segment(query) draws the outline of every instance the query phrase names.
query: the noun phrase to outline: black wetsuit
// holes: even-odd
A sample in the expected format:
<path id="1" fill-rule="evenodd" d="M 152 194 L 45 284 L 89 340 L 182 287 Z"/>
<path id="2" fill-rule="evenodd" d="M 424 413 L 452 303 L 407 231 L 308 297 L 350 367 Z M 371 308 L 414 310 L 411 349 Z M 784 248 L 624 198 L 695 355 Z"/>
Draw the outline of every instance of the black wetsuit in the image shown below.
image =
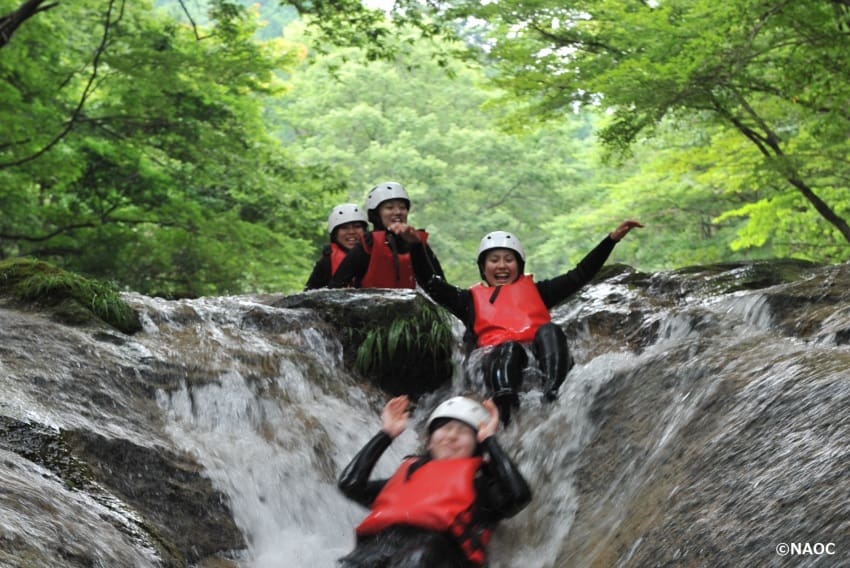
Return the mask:
<path id="1" fill-rule="evenodd" d="M 331 249 L 330 245 L 325 245 L 322 249 L 321 255 L 315 264 L 312 272 L 305 286 L 305 290 L 310 290 L 323 288 L 328 286 L 332 277 L 331 256 Z"/>
<path id="2" fill-rule="evenodd" d="M 523 348 L 517 343 L 509 342 L 495 347 L 484 362 L 486 380 L 499 407 L 502 419 L 507 423 L 511 407 L 516 407 L 517 401 L 516 392 L 522 381 L 521 373 L 528 361 Z M 465 324 L 467 343 L 475 344 L 476 338 L 474 333 L 475 315 L 472 293 L 468 290 L 453 286 L 432 271 L 420 246 L 412 246 L 411 251 L 411 261 L 418 281 L 432 299 L 446 308 Z M 608 235 L 571 270 L 562 275 L 534 283 L 547 309 L 551 309 L 569 297 L 591 281 L 604 264 L 616 244 Z M 573 363 L 566 344 L 566 338 L 562 330 L 555 324 L 548 324 L 541 327 L 534 339 L 533 348 L 547 381 L 544 389 L 549 399 L 553 399 Z"/>
<path id="3" fill-rule="evenodd" d="M 451 535 L 409 526 L 393 526 L 375 535 L 359 537 L 355 549 L 339 561 L 343 568 L 468 568 L 472 565 Z M 492 436 L 479 445 L 480 450 L 490 458 L 483 463 L 475 480 L 476 504 L 473 513 L 478 524 L 492 529 L 500 521 L 515 515 L 531 501 L 530 488 L 515 465 Z M 345 496 L 366 507 L 370 507 L 389 480 L 369 480 L 371 473 L 378 460 L 391 443 L 393 438 L 381 431 L 366 444 L 347 466 L 339 478 L 338 485 Z M 423 461 L 429 459 L 427 455 L 422 457 Z"/>
<path id="4" fill-rule="evenodd" d="M 355 288 L 360 288 L 362 280 L 368 269 L 371 255 L 363 247 L 362 243 L 357 243 L 348 253 L 329 282 L 329 288 L 337 288 L 346 287 L 352 282 Z M 396 254 L 405 254 L 418 247 L 422 254 L 422 262 L 428 266 L 428 274 L 436 274 L 443 278 L 443 270 L 436 256 L 428 245 L 419 243 L 412 245 L 390 233 L 387 233 L 387 238 L 392 240 Z M 372 243 L 372 232 L 365 237 L 367 244 L 371 249 Z M 420 281 L 417 272 L 417 282 L 422 285 Z"/>

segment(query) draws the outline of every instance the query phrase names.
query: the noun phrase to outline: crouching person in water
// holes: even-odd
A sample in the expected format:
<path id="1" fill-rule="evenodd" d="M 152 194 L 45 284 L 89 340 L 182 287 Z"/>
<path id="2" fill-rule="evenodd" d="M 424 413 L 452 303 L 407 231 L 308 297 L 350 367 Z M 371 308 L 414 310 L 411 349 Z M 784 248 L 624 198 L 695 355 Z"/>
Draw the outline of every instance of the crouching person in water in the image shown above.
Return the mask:
<path id="1" fill-rule="evenodd" d="M 372 510 L 356 529 L 357 541 L 355 549 L 339 561 L 342 568 L 468 568 L 482 566 L 486 563 L 486 548 L 497 522 L 516 514 L 531 501 L 530 489 L 517 468 L 497 442 L 494 435 L 499 425 L 498 409 L 490 399 L 481 404 L 466 397 L 454 397 L 440 404 L 429 417 L 427 424 L 427 451 L 424 455 L 407 457 L 389 480 L 369 480 L 370 474 L 381 455 L 406 428 L 409 416 L 407 396 L 400 396 L 390 400 L 382 412 L 382 430 L 365 445 L 340 475 L 339 487 L 347 497 Z"/>
<path id="2" fill-rule="evenodd" d="M 485 235 L 480 242 L 477 261 L 482 282 L 467 290 L 455 287 L 433 272 L 419 251 L 414 248 L 412 258 L 414 269 L 426 292 L 439 304 L 445 307 L 465 324 L 468 336 L 474 339 L 477 348 L 492 348 L 483 358 L 485 380 L 503 421 L 507 426 L 511 411 L 519 406 L 518 392 L 522 384 L 522 373 L 528 362 L 523 344 L 530 344 L 544 377 L 544 397 L 553 401 L 573 363 L 563 330 L 552 322 L 549 310 L 565 300 L 591 280 L 604 264 L 617 242 L 632 229 L 644 226 L 636 221 L 627 220 L 623 222 L 594 248 L 575 268 L 555 278 L 534 282 L 532 275 L 524 275 L 525 251 L 518 238 L 509 232 L 497 231 Z"/>

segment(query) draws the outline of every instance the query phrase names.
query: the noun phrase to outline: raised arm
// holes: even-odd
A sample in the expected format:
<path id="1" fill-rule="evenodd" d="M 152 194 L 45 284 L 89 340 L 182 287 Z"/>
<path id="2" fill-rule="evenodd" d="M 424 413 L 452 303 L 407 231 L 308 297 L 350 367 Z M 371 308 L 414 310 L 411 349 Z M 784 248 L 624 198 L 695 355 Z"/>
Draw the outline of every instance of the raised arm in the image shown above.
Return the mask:
<path id="1" fill-rule="evenodd" d="M 531 491 L 526 481 L 517 467 L 497 442 L 495 434 L 499 426 L 499 410 L 490 398 L 482 403 L 490 414 L 489 420 L 480 426 L 478 436 L 482 448 L 488 458 L 486 466 L 487 474 L 484 478 L 481 497 L 481 503 L 482 511 L 494 521 L 513 516 L 529 504 L 531 497 Z"/>
<path id="2" fill-rule="evenodd" d="M 409 416 L 409 399 L 405 396 L 400 396 L 392 399 L 386 404 L 382 413 L 382 429 L 365 445 L 345 468 L 339 478 L 338 487 L 346 497 L 368 508 L 386 483 L 387 479 L 370 481 L 369 478 L 378 460 L 390 445 L 393 439 L 402 433 L 406 428 Z"/>
<path id="3" fill-rule="evenodd" d="M 634 228 L 643 227 L 641 223 L 632 220 L 628 220 L 623 222 L 582 259 L 575 268 L 561 275 L 551 279 L 538 282 L 538 289 L 545 304 L 550 309 L 563 301 L 591 281 L 603 266 L 618 241 Z"/>
<path id="4" fill-rule="evenodd" d="M 446 281 L 442 273 L 442 269 L 428 257 L 433 254 L 427 246 L 417 242 L 411 245 L 411 261 L 417 281 L 427 294 L 437 303 L 444 307 L 466 324 L 471 321 L 472 300 L 469 291 L 454 286 Z"/>

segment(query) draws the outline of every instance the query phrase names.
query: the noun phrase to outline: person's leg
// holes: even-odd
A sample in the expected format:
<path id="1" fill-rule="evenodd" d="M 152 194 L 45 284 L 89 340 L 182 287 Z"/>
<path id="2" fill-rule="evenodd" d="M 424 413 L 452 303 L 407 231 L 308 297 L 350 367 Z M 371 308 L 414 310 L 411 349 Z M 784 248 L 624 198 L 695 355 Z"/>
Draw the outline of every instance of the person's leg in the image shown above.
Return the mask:
<path id="1" fill-rule="evenodd" d="M 338 568 L 387 568 L 391 558 L 401 546 L 402 539 L 391 529 L 379 534 L 359 539 L 354 549 L 345 556 L 339 559 L 337 564 Z"/>
<path id="2" fill-rule="evenodd" d="M 387 566 L 387 568 L 467 568 L 469 564 L 460 547 L 453 541 L 444 535 L 427 531 L 420 532 L 409 535 L 404 545 L 400 547 Z"/>
<path id="3" fill-rule="evenodd" d="M 574 360 L 569 352 L 565 333 L 560 327 L 551 322 L 540 327 L 536 333 L 532 347 L 540 368 L 543 373 L 545 382 L 543 387 L 545 400 L 551 401 L 557 398 L 558 389 L 565 379 L 567 374 L 574 364 Z"/>
<path id="4" fill-rule="evenodd" d="M 522 372 L 528 361 L 527 355 L 522 345 L 516 342 L 508 342 L 495 346 L 487 356 L 484 363 L 484 370 L 488 388 L 500 413 L 500 418 L 504 425 L 508 425 L 512 410 L 518 408 L 519 404 L 518 392 L 522 384 Z"/>

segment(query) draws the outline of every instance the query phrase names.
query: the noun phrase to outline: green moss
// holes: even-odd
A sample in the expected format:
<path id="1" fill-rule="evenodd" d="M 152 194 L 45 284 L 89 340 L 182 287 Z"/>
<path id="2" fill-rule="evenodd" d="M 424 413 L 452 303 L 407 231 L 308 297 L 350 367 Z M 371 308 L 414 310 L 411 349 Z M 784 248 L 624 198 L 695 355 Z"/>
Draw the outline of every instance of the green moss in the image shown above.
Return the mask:
<path id="1" fill-rule="evenodd" d="M 10 296 L 28 304 L 53 307 L 65 306 L 72 301 L 106 323 L 125 333 L 133 333 L 142 329 L 137 312 L 123 300 L 114 284 L 85 278 L 77 274 L 63 270 L 44 262 L 30 259 L 17 258 L 0 262 L 0 294 Z"/>

